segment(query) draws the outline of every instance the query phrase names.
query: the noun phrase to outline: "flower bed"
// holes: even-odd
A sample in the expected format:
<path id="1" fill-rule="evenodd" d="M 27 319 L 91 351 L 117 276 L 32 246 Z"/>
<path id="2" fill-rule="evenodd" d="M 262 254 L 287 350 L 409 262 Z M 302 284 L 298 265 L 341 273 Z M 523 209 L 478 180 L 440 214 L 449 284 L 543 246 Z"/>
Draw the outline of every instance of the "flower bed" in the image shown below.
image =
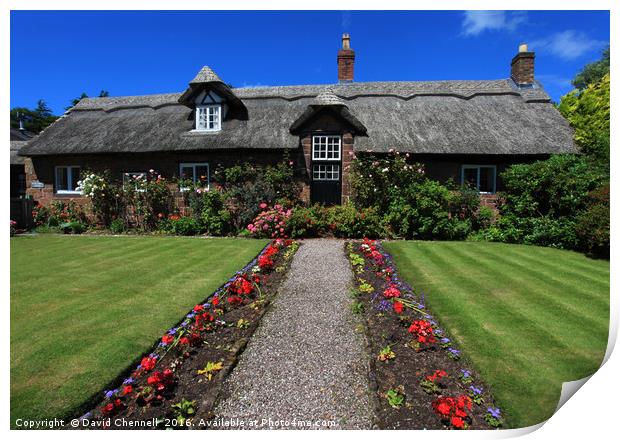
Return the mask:
<path id="1" fill-rule="evenodd" d="M 278 239 L 269 244 L 255 259 L 200 304 L 195 305 L 180 323 L 163 334 L 151 353 L 143 357 L 128 377 L 119 377 L 112 389 L 102 392 L 103 400 L 91 411 L 80 418 L 80 428 L 190 428 L 207 428 L 203 422 L 211 418 L 224 379 L 236 364 L 238 358 L 266 310 L 298 246 L 295 241 Z M 155 424 L 127 426 L 127 423 L 146 423 L 155 420 Z"/>
<path id="2" fill-rule="evenodd" d="M 373 357 L 371 361 L 371 381 L 378 397 L 376 401 L 379 429 L 478 429 L 499 428 L 503 423 L 501 411 L 497 408 L 491 395 L 478 376 L 461 358 L 461 353 L 428 310 L 422 293 L 418 294 L 408 285 L 400 280 L 394 263 L 378 242 L 365 239 L 363 242 L 347 243 L 347 251 L 357 282 L 355 309 L 363 311 L 366 319 L 368 340 Z"/>

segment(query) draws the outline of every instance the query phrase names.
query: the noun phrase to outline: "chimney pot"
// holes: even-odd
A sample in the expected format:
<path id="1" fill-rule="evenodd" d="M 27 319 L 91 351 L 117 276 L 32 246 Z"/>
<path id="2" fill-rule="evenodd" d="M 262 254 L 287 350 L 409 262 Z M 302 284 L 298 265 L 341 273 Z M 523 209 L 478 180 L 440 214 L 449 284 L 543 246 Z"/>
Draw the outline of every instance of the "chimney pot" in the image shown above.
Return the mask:
<path id="1" fill-rule="evenodd" d="M 528 45 L 525 43 L 521 43 L 519 46 L 519 53 L 528 52 Z"/>

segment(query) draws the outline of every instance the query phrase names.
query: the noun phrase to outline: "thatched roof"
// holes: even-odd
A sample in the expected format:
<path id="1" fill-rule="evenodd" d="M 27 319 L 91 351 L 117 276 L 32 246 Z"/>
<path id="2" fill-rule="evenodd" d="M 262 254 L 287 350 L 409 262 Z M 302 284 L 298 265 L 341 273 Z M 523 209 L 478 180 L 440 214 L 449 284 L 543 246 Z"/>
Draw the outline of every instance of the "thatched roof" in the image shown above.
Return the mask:
<path id="1" fill-rule="evenodd" d="M 10 165 L 24 165 L 24 157 L 17 154 L 23 146 L 28 142 L 26 141 L 10 141 Z"/>
<path id="2" fill-rule="evenodd" d="M 294 149 L 299 147 L 299 137 L 290 132 L 292 125 L 318 103 L 345 109 L 365 130 L 358 130 L 354 145 L 356 151 L 386 152 L 390 149 L 415 153 L 484 154 L 544 154 L 576 151 L 568 123 L 551 104 L 549 97 L 538 83 L 531 88 L 518 88 L 511 79 L 499 80 L 473 81 L 376 82 L 321 85 L 245 88 L 229 89 L 247 110 L 247 117 L 224 120 L 220 133 L 193 133 L 192 110 L 178 101 L 182 96 L 186 98 L 196 92 L 193 84 L 185 93 L 139 96 L 83 99 L 67 114 L 25 147 L 21 154 L 33 155 L 215 150 L 220 149 Z M 198 86 L 210 81 L 221 84 L 221 80 L 209 77 L 210 73 L 200 71 Z"/>

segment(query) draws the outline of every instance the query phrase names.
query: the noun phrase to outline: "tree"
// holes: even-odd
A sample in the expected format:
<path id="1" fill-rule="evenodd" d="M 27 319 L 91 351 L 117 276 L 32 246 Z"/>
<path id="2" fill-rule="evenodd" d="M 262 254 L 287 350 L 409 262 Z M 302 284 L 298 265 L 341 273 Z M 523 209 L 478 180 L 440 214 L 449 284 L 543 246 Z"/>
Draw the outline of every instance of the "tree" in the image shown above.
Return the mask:
<path id="1" fill-rule="evenodd" d="M 610 155 L 610 77 L 608 73 L 600 81 L 590 84 L 581 91 L 575 90 L 562 97 L 558 109 L 575 130 L 575 141 L 583 153 L 598 160 L 608 164 Z"/>
<path id="2" fill-rule="evenodd" d="M 581 90 L 585 89 L 588 85 L 596 83 L 603 79 L 604 76 L 610 74 L 610 48 L 608 45 L 607 48 L 603 50 L 601 59 L 584 66 L 581 71 L 577 73 L 575 77 L 572 81 L 572 85 L 578 89 Z"/>
<path id="3" fill-rule="evenodd" d="M 50 125 L 59 117 L 53 115 L 52 111 L 44 100 L 42 99 L 37 101 L 37 105 L 33 110 L 25 107 L 16 107 L 10 110 L 10 124 L 12 128 L 20 128 L 20 119 L 22 122 L 23 128 L 28 131 L 37 134 Z"/>
<path id="4" fill-rule="evenodd" d="M 65 108 L 65 110 L 68 110 L 77 105 L 80 100 L 85 98 L 89 98 L 86 92 L 82 92 L 82 94 L 77 98 L 75 98 L 70 101 L 71 105 Z M 109 91 L 105 90 L 102 89 L 99 94 L 98 97 L 109 97 Z"/>

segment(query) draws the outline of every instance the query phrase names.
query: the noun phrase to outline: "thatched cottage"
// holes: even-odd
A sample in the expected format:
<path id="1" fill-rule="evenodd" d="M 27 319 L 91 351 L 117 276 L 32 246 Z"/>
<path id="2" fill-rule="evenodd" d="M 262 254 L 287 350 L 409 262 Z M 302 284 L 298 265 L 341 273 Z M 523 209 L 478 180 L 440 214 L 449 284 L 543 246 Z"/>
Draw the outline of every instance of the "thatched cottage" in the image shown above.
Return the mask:
<path id="1" fill-rule="evenodd" d="M 534 77 L 534 54 L 523 44 L 512 60 L 509 79 L 475 81 L 354 82 L 355 53 L 350 47 L 349 35 L 345 34 L 337 56 L 338 80 L 337 84 L 240 88 L 232 88 L 207 66 L 203 67 L 182 93 L 83 99 L 55 123 L 21 149 L 19 154 L 26 157 L 27 193 L 44 204 L 55 198 L 79 198 L 77 186 L 82 170 L 110 170 L 119 180 L 152 169 L 171 179 L 180 177 L 196 179 L 206 175 L 205 186 L 214 181 L 212 171 L 216 165 L 250 161 L 260 164 L 274 163 L 282 158 L 285 151 L 296 162 L 305 200 L 331 204 L 346 201 L 350 195 L 348 176 L 352 155 L 361 152 L 386 153 L 391 149 L 409 153 L 411 161 L 424 163 L 429 177 L 444 181 L 448 179 L 472 184 L 482 193 L 492 195 L 503 187 L 498 173 L 511 164 L 547 158 L 552 153 L 576 152 L 569 125 L 554 107 L 542 86 Z"/>

